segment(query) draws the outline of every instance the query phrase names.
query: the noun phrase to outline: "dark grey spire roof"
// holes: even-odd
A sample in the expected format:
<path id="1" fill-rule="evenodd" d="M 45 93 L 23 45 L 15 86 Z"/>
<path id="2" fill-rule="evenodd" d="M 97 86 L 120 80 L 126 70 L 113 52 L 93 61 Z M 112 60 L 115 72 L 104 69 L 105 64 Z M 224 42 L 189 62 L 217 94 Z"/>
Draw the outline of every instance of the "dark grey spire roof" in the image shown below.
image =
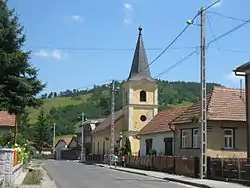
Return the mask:
<path id="1" fill-rule="evenodd" d="M 147 57 L 143 42 L 142 35 L 142 29 L 143 28 L 139 27 L 139 33 L 135 51 L 134 53 L 133 60 L 128 80 L 141 80 L 145 79 L 150 81 L 154 81 L 154 80 L 151 75 Z"/>

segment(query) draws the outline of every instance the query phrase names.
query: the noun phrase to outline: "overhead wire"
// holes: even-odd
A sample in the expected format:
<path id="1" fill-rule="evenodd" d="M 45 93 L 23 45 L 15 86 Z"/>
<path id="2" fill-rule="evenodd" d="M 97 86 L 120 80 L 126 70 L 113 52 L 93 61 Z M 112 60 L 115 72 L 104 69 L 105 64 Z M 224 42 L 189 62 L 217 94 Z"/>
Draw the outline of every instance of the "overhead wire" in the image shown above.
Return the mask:
<path id="1" fill-rule="evenodd" d="M 229 30 L 221 35 L 213 39 L 206 45 L 206 49 L 208 49 L 212 43 L 213 43 L 225 37 L 231 33 L 234 32 L 239 29 L 245 25 L 250 22 L 250 20 L 246 20 L 246 21 Z M 198 53 L 198 49 L 196 49 L 180 60 L 178 61 L 174 64 L 160 73 L 154 78 L 156 78 L 168 72 L 178 65 L 192 56 L 196 53 L 197 55 Z"/>
<path id="2" fill-rule="evenodd" d="M 231 16 L 226 15 L 216 12 L 212 11 L 208 11 L 206 12 L 212 14 L 222 17 L 227 18 L 233 20 L 244 22 L 248 21 L 247 20 L 239 18 L 238 18 Z"/>

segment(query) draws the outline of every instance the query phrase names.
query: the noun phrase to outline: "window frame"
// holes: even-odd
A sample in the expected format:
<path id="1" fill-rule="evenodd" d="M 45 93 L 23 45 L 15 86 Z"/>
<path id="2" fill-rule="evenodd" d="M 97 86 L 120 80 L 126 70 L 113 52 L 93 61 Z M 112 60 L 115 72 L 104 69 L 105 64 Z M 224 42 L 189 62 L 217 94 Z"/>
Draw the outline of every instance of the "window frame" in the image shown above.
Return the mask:
<path id="1" fill-rule="evenodd" d="M 199 129 L 198 128 L 194 128 L 193 130 L 192 128 L 192 147 L 195 148 L 199 148 Z M 197 132 L 197 134 L 193 134 L 195 133 L 196 130 Z"/>
<path id="2" fill-rule="evenodd" d="M 227 128 L 223 129 L 223 131 L 224 135 L 223 133 L 224 141 L 224 148 L 227 149 L 233 149 L 234 147 L 234 140 L 235 132 L 233 128 Z M 226 131 L 230 131 L 232 133 L 229 135 L 225 134 Z M 229 146 L 230 140 L 231 138 L 231 146 Z"/>
<path id="3" fill-rule="evenodd" d="M 188 148 L 187 144 L 189 143 L 187 143 L 188 129 L 182 129 L 181 132 L 181 148 Z M 184 139 L 182 138 L 185 138 L 185 142 L 183 141 Z M 186 135 L 183 134 L 186 132 Z"/>
<path id="4" fill-rule="evenodd" d="M 147 102 L 147 92 L 145 90 L 141 90 L 139 96 L 140 94 L 140 99 L 139 97 L 140 101 L 141 102 Z"/>

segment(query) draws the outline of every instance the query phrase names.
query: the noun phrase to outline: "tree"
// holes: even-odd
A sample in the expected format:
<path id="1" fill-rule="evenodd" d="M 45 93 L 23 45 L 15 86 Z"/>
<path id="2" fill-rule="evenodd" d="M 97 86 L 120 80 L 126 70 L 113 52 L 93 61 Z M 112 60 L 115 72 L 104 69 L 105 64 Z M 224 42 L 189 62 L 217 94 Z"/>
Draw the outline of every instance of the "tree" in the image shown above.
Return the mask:
<path id="1" fill-rule="evenodd" d="M 40 111 L 40 113 L 37 119 L 38 121 L 33 127 L 33 140 L 35 148 L 41 153 L 42 149 L 43 146 L 47 144 L 50 140 L 50 129 L 47 116 L 42 108 Z"/>
<path id="2" fill-rule="evenodd" d="M 0 68 L 0 106 L 6 110 L 11 114 L 15 114 L 17 118 L 17 123 L 20 123 L 20 115 L 24 113 L 26 107 L 34 107 L 42 105 L 42 100 L 35 96 L 42 91 L 45 86 L 41 81 L 37 78 L 38 70 L 31 65 L 30 60 L 30 51 L 23 51 L 22 48 L 25 41 L 25 36 L 23 33 L 23 27 L 19 23 L 18 17 L 15 13 L 14 9 L 10 10 L 7 5 L 7 0 L 5 1 L 0 0 Z"/>

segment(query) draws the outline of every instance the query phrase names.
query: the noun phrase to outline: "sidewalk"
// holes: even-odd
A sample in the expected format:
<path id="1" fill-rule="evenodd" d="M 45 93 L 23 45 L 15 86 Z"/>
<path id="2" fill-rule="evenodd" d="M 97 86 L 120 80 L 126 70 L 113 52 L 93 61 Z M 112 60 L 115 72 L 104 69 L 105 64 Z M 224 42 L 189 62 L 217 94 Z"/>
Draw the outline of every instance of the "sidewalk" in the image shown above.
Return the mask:
<path id="1" fill-rule="evenodd" d="M 203 180 L 201 179 L 191 178 L 183 176 L 169 174 L 160 172 L 150 171 L 141 170 L 129 168 L 117 167 L 115 168 L 112 166 L 107 165 L 103 164 L 96 164 L 97 166 L 104 167 L 115 170 L 132 173 L 157 178 L 175 182 L 181 183 L 198 187 L 209 188 L 246 188 L 247 186 L 240 185 L 240 184 L 224 182 L 220 181 L 210 180 L 205 179 Z"/>

